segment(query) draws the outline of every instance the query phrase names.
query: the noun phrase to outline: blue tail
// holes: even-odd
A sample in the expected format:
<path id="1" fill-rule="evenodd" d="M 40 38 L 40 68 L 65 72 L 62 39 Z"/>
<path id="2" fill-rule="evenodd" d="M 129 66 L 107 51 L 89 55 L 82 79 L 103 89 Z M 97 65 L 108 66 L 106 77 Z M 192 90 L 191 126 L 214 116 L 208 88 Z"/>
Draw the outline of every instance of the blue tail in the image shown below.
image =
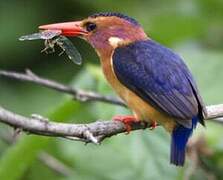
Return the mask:
<path id="1" fill-rule="evenodd" d="M 171 154 L 170 163 L 175 165 L 178 166 L 182 166 L 184 165 L 185 157 L 186 145 L 188 140 L 192 133 L 194 128 L 195 128 L 198 121 L 198 117 L 194 117 L 192 120 L 192 126 L 191 128 L 187 128 L 181 125 L 180 125 L 174 129 L 172 133 L 171 150 Z"/>

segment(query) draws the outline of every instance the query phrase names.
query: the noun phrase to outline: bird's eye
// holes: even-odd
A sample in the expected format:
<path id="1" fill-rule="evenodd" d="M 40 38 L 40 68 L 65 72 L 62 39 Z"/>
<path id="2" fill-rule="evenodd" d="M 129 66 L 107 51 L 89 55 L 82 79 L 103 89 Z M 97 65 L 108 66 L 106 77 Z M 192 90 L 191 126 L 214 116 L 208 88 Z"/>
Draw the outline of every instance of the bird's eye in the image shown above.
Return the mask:
<path id="1" fill-rule="evenodd" d="M 90 32 L 96 29 L 96 27 L 97 27 L 95 23 L 92 23 L 90 22 L 86 24 L 86 29 L 89 33 Z"/>

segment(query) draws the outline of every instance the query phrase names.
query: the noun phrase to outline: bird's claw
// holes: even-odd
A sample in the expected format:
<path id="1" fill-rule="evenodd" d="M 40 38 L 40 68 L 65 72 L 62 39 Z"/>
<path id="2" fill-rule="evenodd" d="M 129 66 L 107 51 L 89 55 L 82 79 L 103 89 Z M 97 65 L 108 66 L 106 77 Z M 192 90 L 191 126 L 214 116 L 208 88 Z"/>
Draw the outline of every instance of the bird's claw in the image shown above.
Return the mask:
<path id="1" fill-rule="evenodd" d="M 125 126 L 126 130 L 126 134 L 129 134 L 132 129 L 132 124 L 135 123 L 139 122 L 140 121 L 133 116 L 129 115 L 125 116 L 127 115 L 116 115 L 118 116 L 114 116 L 112 119 L 115 121 L 118 121 L 123 123 Z"/>
<path id="2" fill-rule="evenodd" d="M 149 129 L 152 130 L 154 130 L 157 126 L 157 122 L 156 121 L 152 121 L 152 122 Z"/>

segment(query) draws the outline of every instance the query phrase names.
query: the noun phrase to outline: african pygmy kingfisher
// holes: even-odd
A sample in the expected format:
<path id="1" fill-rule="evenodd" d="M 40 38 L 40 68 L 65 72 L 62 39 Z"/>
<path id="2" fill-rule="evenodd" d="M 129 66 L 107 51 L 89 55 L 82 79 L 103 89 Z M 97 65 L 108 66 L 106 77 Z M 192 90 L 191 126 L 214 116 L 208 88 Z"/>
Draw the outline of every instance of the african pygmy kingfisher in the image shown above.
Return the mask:
<path id="1" fill-rule="evenodd" d="M 157 123 L 163 126 L 167 131 L 171 133 L 171 153 L 170 162 L 178 166 L 183 166 L 185 159 L 185 151 L 188 140 L 193 130 L 198 122 L 205 126 L 204 121 L 206 110 L 196 84 L 189 70 L 179 55 L 175 53 L 170 49 L 165 47 L 148 37 L 141 26 L 135 19 L 119 13 L 97 13 L 81 21 L 69 22 L 46 25 L 38 27 L 42 30 L 61 30 L 63 36 L 78 36 L 90 43 L 96 51 L 99 57 L 104 74 L 107 80 L 116 92 L 126 103 L 133 112 L 134 116 L 117 116 L 114 118 L 120 120 L 127 124 L 133 121 L 147 121 L 153 124 Z"/>

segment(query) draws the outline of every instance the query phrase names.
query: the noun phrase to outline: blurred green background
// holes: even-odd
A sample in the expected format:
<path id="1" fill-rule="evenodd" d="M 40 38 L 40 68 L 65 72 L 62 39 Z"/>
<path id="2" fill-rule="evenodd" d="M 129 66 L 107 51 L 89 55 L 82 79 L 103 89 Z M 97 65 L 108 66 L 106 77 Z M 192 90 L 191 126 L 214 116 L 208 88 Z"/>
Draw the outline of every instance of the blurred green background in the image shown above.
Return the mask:
<path id="1" fill-rule="evenodd" d="M 183 56 L 193 73 L 205 102 L 207 105 L 222 103 L 223 77 L 223 0 L 132 0 L 119 1 L 111 0 L 93 0 L 33 1 L 24 0 L 18 1 L 14 0 L 6 1 L 0 0 L 0 69 L 23 71 L 28 68 L 38 74 L 73 86 L 95 91 L 105 94 L 112 95 L 112 91 L 102 76 L 98 58 L 92 48 L 81 39 L 71 39 L 82 55 L 84 62 L 83 66 L 76 66 L 64 55 L 59 57 L 56 53 L 48 55 L 39 53 L 43 46 L 43 41 L 18 42 L 19 36 L 36 32 L 38 25 L 59 22 L 81 19 L 97 12 L 116 11 L 124 13 L 137 19 L 152 38 L 167 46 L 172 48 Z M 129 135 L 119 135 L 106 140 L 100 146 L 88 145 L 78 142 L 74 142 L 58 138 L 49 138 L 23 134 L 13 142 L 9 142 L 13 135 L 13 130 L 4 125 L 0 125 L 0 179 L 23 179 L 27 180 L 52 179 L 116 180 L 155 179 L 223 179 L 223 143 L 222 126 L 215 123 L 207 122 L 207 128 L 199 127 L 190 143 L 193 148 L 189 148 L 187 162 L 185 168 L 179 168 L 169 165 L 169 156 L 170 136 L 161 128 L 151 131 L 146 130 L 134 132 Z M 98 119 L 109 119 L 116 114 L 126 114 L 130 111 L 120 107 L 101 103 L 81 103 L 73 101 L 72 98 L 51 90 L 28 83 L 23 83 L 0 77 L 0 101 L 2 106 L 18 113 L 29 116 L 34 112 L 48 117 L 52 119 L 66 122 L 83 123 L 91 122 Z M 62 172 L 55 171 L 47 163 L 53 157 L 63 164 Z"/>

